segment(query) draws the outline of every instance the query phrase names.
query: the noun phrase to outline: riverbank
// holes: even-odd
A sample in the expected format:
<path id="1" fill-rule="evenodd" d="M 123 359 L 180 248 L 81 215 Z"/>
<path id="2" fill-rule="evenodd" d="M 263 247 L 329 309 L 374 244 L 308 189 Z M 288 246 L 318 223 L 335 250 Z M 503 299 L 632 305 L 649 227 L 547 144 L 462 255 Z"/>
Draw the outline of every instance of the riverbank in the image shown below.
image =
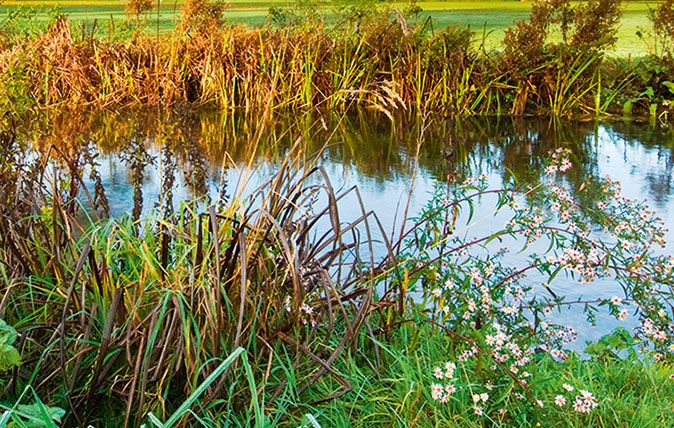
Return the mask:
<path id="1" fill-rule="evenodd" d="M 33 108 L 116 108 L 157 106 L 162 108 L 211 106 L 221 109 L 265 110 L 318 109 L 345 111 L 356 106 L 374 109 L 391 116 L 397 113 L 456 115 L 547 115 L 582 118 L 611 115 L 640 116 L 668 120 L 674 97 L 671 56 L 655 44 L 651 55 L 632 59 L 606 56 L 605 51 L 615 44 L 620 12 L 597 1 L 576 12 L 574 20 L 567 23 L 567 42 L 547 40 L 559 23 L 558 12 L 552 5 L 534 9 L 531 20 L 511 27 L 500 51 L 484 51 L 479 35 L 465 28 L 453 26 L 431 32 L 427 25 L 410 20 L 411 15 L 395 10 L 350 18 L 342 27 L 332 27 L 308 17 L 293 24 L 295 15 L 280 15 L 276 18 L 289 20 L 285 29 L 266 27 L 254 29 L 229 25 L 209 17 L 207 6 L 184 17 L 181 29 L 157 37 L 137 32 L 100 39 L 72 26 L 68 18 L 58 17 L 46 31 L 33 35 L 7 34 L 0 55 L 2 110 L 14 112 Z"/>
<path id="2" fill-rule="evenodd" d="M 527 19 L 531 10 L 532 1 L 465 1 L 418 1 L 417 6 L 421 9 L 414 19 L 421 23 L 429 19 L 433 28 L 437 31 L 451 25 L 469 26 L 478 34 L 486 32 L 485 45 L 488 50 L 500 49 L 505 30 L 519 20 Z M 23 14 L 30 16 L 29 25 L 46 25 L 58 12 L 68 16 L 74 25 L 96 26 L 100 35 L 106 36 L 108 26 L 123 26 L 126 19 L 124 7 L 120 2 L 103 0 L 58 0 L 6 0 L 0 6 L 0 16 L 22 7 L 28 10 Z M 651 26 L 648 18 L 650 9 L 657 7 L 657 1 L 630 1 L 623 4 L 623 12 L 616 46 L 609 51 L 612 56 L 627 57 L 642 56 L 651 37 L 647 31 Z M 223 15 L 227 24 L 242 24 L 252 28 L 270 23 L 272 16 L 270 12 L 273 8 L 298 11 L 298 2 L 262 0 L 256 1 L 228 1 L 228 6 Z M 145 32 L 154 33 L 158 30 L 162 33 L 170 33 L 180 21 L 184 0 L 163 5 L 147 13 L 148 24 Z M 334 4 L 315 2 L 315 7 L 327 21 L 332 22 L 338 19 L 340 9 L 350 6 L 348 1 Z M 404 10 L 409 6 L 409 2 L 388 2 L 384 3 L 372 3 L 373 7 L 385 8 L 389 6 Z M 643 39 L 636 34 L 643 33 Z"/>

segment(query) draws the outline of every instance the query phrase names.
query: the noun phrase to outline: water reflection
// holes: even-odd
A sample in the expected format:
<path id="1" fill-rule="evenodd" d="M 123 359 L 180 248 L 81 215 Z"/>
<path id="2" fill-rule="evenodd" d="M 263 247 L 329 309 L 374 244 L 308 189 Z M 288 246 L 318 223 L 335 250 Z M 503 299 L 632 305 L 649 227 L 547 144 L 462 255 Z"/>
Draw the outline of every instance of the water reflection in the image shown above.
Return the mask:
<path id="1" fill-rule="evenodd" d="M 361 112 L 352 116 L 334 117 L 305 115 L 300 118 L 282 117 L 268 123 L 241 116 L 212 113 L 169 115 L 143 113 L 82 116 L 62 115 L 44 116 L 18 127 L 19 137 L 43 154 L 53 147 L 59 148 L 57 158 L 63 167 L 87 169 L 89 183 L 94 186 L 96 203 L 106 213 L 109 199 L 113 216 L 128 212 L 136 218 L 152 209 L 170 213 L 177 201 L 194 198 L 222 198 L 233 192 L 227 185 L 239 182 L 240 170 L 257 165 L 257 176 L 270 171 L 299 140 L 307 156 L 324 148 L 321 161 L 336 174 L 335 181 L 363 185 L 371 196 L 384 196 L 388 201 L 392 189 L 409 183 L 416 172 L 417 191 L 427 191 L 429 182 L 485 173 L 497 184 L 514 176 L 521 182 L 533 186 L 539 182 L 542 163 L 549 152 L 563 146 L 573 149 L 575 167 L 565 178 L 576 187 L 594 177 L 608 175 L 627 184 L 634 194 L 646 196 L 663 212 L 668 212 L 672 193 L 673 143 L 671 130 L 621 122 L 601 124 L 518 118 L 492 118 L 463 120 L 403 121 L 392 123 L 386 119 Z"/>

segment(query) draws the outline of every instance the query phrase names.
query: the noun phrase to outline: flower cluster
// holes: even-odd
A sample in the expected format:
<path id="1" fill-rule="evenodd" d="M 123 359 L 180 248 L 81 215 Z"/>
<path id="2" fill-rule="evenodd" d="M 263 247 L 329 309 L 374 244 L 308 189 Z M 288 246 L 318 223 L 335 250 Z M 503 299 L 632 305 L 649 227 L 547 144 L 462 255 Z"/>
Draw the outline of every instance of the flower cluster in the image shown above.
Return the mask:
<path id="1" fill-rule="evenodd" d="M 480 343 L 466 343 L 461 350 L 457 351 L 456 360 L 434 368 L 433 373 L 435 380 L 431 387 L 431 397 L 441 403 L 447 403 L 453 398 L 457 400 L 471 400 L 475 415 L 493 414 L 502 415 L 504 408 L 494 408 L 497 404 L 502 403 L 501 394 L 507 394 L 514 388 L 523 392 L 527 386 L 533 362 L 534 348 L 523 344 L 513 335 L 507 334 L 501 325 L 495 324 L 488 328 Z M 524 395 L 517 392 L 518 400 L 524 400 Z M 513 386 L 513 376 L 517 379 Z M 482 370 L 478 367 L 483 367 L 489 370 Z"/>
<path id="2" fill-rule="evenodd" d="M 529 345 L 518 343 L 518 341 L 513 339 L 512 335 L 506 334 L 500 324 L 494 324 L 495 334 L 485 336 L 485 341 L 492 359 L 496 362 L 506 367 L 512 373 L 517 374 L 521 373 L 524 379 L 530 375 L 526 372 L 522 372 L 521 368 L 531 362 L 531 357 L 533 350 Z M 492 370 L 496 370 L 498 366 L 492 365 Z"/>
<path id="3" fill-rule="evenodd" d="M 577 333 L 572 327 L 555 323 L 551 309 L 571 305 L 586 310 L 590 322 L 597 307 L 606 306 L 610 314 L 621 321 L 633 316 L 640 322 L 633 333 L 640 340 L 642 351 L 652 353 L 656 360 L 671 359 L 674 348 L 674 325 L 671 300 L 674 277 L 674 256 L 658 256 L 655 247 L 664 245 L 665 228 L 662 221 L 642 202 L 625 198 L 618 183 L 608 180 L 588 180 L 575 190 L 557 176 L 571 169 L 569 150 L 561 149 L 552 154 L 549 165 L 545 169 L 546 176 L 537 188 L 488 190 L 485 176 L 466 180 L 448 193 L 440 186 L 421 216 L 406 249 L 405 258 L 411 262 L 400 276 L 408 281 L 405 285 L 410 291 L 419 283 L 435 323 L 465 337 L 469 345 L 456 353 L 456 364 L 461 364 L 463 372 L 468 373 L 486 359 L 491 370 L 481 386 L 455 380 L 453 370 L 436 369 L 432 394 L 435 401 L 446 402 L 459 390 L 471 391 L 476 414 L 486 411 L 487 401 L 476 388 L 486 388 L 486 384 L 525 387 L 531 371 L 526 368 L 532 361 L 535 351 L 548 353 L 556 362 L 568 359 L 568 345 L 576 339 Z M 472 217 L 473 200 L 490 192 L 497 196 L 496 213 L 507 212 L 512 214 L 502 229 L 482 238 L 456 232 L 463 206 L 468 206 L 468 223 Z M 600 299 L 571 301 L 558 294 L 554 281 L 562 278 L 568 282 L 574 278 L 586 288 L 604 278 L 621 287 L 626 295 Z M 562 407 L 570 403 L 575 412 L 586 414 L 599 405 L 591 393 L 581 390 L 576 397 L 556 396 L 555 405 Z M 505 261 L 514 241 L 526 249 L 534 245 L 548 249 L 541 253 L 530 250 L 525 264 L 517 266 Z M 538 286 L 534 285 L 541 276 L 549 278 Z"/>
<path id="4" fill-rule="evenodd" d="M 444 381 L 448 382 L 444 385 L 440 383 L 434 383 L 431 388 L 431 391 L 433 399 L 444 403 L 448 402 L 451 395 L 453 395 L 456 391 L 456 387 L 452 382 L 456 368 L 456 364 L 449 362 L 444 365 L 444 369 L 439 367 L 435 367 L 434 374 L 435 378 L 439 381 Z"/>
<path id="5" fill-rule="evenodd" d="M 587 414 L 598 407 L 599 403 L 596 399 L 593 394 L 588 391 L 580 389 L 573 399 L 572 410 L 578 413 Z M 567 399 L 564 394 L 567 393 L 571 393 L 574 391 L 574 387 L 566 383 L 562 385 L 566 392 L 562 394 L 556 395 L 554 401 L 555 405 L 561 408 L 565 407 L 567 403 Z"/>
<path id="6" fill-rule="evenodd" d="M 291 296 L 288 295 L 284 300 L 284 308 L 287 313 L 296 313 L 299 317 L 299 319 L 303 325 L 311 325 L 312 327 L 317 324 L 315 311 L 311 304 L 306 302 L 302 302 L 296 312 L 293 309 Z M 318 296 L 314 293 L 312 293 L 307 296 L 307 300 L 316 300 Z"/>
<path id="7" fill-rule="evenodd" d="M 547 175 L 552 175 L 558 172 L 565 172 L 569 170 L 572 166 L 570 159 L 571 151 L 566 148 L 560 148 L 553 152 L 551 156 L 549 165 L 545 167 L 545 171 Z"/>
<path id="8" fill-rule="evenodd" d="M 580 395 L 576 395 L 573 406 L 574 411 L 581 413 L 590 413 L 591 411 L 599 406 L 599 404 L 594 397 L 592 393 L 584 390 L 579 390 Z"/>

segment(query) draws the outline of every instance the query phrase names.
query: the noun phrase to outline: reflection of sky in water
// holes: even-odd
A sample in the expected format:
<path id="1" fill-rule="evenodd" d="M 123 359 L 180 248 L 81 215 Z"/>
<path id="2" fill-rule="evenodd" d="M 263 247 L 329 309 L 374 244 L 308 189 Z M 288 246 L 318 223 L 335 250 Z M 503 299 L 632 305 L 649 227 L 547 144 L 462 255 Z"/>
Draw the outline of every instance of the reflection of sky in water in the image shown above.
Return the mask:
<path id="1" fill-rule="evenodd" d="M 631 198 L 646 199 L 670 227 L 674 223 L 672 201 L 672 167 L 674 156 L 668 146 L 671 141 L 662 141 L 652 138 L 649 144 L 641 144 L 632 137 L 628 139 L 610 126 L 598 126 L 597 132 L 574 137 L 586 140 L 579 141 L 591 160 L 591 165 L 584 165 L 584 171 L 603 177 L 607 176 L 622 183 L 624 193 Z M 354 160 L 345 161 L 333 151 L 327 151 L 320 162 L 327 172 L 336 190 L 358 186 L 366 208 L 374 210 L 390 237 L 395 226 L 399 229 L 409 199 L 408 218 L 418 215 L 434 187 L 438 171 L 430 171 L 421 161 L 413 180 L 412 169 L 404 166 L 390 174 L 363 173 Z M 473 174 L 487 173 L 491 187 L 499 187 L 503 180 L 509 150 L 517 150 L 515 159 L 535 165 L 532 161 L 536 155 L 542 155 L 536 144 L 545 138 L 533 130 L 523 129 L 524 135 L 519 135 L 510 130 L 505 139 L 475 146 L 469 139 L 457 143 L 456 151 L 468 151 L 463 164 L 469 164 Z M 132 212 L 133 204 L 133 193 L 126 164 L 115 154 L 101 157 L 99 170 L 114 216 Z M 498 229 L 509 218 L 506 211 L 494 217 L 495 198 L 485 197 L 477 208 L 470 227 L 459 228 L 467 237 L 482 236 Z M 607 280 L 598 281 L 590 286 L 582 286 L 570 279 L 558 278 L 553 289 L 571 298 L 608 298 L 622 293 L 617 284 Z M 576 309 L 564 309 L 558 319 L 563 323 L 571 323 L 579 330 L 580 346 L 585 339 L 595 339 L 620 323 L 601 311 L 596 315 L 599 328 L 591 329 Z M 149 213 L 158 201 L 161 193 L 161 153 L 156 149 L 149 149 L 156 158 L 155 165 L 146 167 L 142 189 L 144 214 Z M 267 161 L 260 163 L 248 182 L 246 194 L 274 173 L 279 161 Z M 341 220 L 346 223 L 362 215 L 357 200 L 352 194 L 340 203 Z M 178 170 L 173 192 L 175 204 L 190 197 L 183 173 Z M 513 266 L 525 266 L 529 252 L 518 252 L 517 246 L 506 242 L 512 249 L 505 262 Z M 233 188 L 240 178 L 240 169 L 245 165 L 240 164 L 226 169 L 225 180 L 229 184 L 228 194 L 233 194 Z M 209 195 L 216 198 L 220 176 L 217 168 L 211 168 L 209 176 Z M 409 149 L 401 148 L 398 155 L 404 165 L 411 165 Z M 667 253 L 674 247 L 674 237 L 670 231 L 667 236 Z M 443 152 L 425 153 L 422 145 L 421 156 L 440 157 Z M 539 243 L 530 249 L 542 251 L 548 247 L 544 243 Z M 540 284 L 545 278 L 531 277 L 532 284 Z M 380 243 L 377 247 L 378 255 L 384 255 L 384 247 Z M 322 227 L 330 227 L 327 218 Z M 373 139 L 371 144 L 378 144 L 379 140 Z M 625 326 L 633 325 L 628 321 Z"/>

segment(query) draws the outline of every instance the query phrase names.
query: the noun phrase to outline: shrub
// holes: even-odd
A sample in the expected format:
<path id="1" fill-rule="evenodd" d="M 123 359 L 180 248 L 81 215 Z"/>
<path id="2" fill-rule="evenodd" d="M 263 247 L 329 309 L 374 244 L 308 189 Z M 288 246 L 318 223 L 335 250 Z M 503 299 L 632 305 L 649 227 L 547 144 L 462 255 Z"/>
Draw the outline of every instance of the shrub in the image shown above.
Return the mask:
<path id="1" fill-rule="evenodd" d="M 665 245 L 663 222 L 641 202 L 627 199 L 622 195 L 619 183 L 603 180 L 585 183 L 578 189 L 567 188 L 560 176 L 571 167 L 569 150 L 560 149 L 554 153 L 546 171 L 547 177 L 537 185 L 523 190 L 487 190 L 485 177 L 470 179 L 449 188 L 441 186 L 409 232 L 398 277 L 405 296 L 421 292 L 428 310 L 427 320 L 417 319 L 418 323 L 429 322 L 455 340 L 454 360 L 442 362 L 435 370 L 431 395 L 436 401 L 449 402 L 460 391 L 465 402 L 467 390 L 471 392 L 477 415 L 499 416 L 494 405 L 515 398 L 527 398 L 533 408 L 547 406 L 534 395 L 529 385 L 539 382 L 532 374 L 542 355 L 558 362 L 568 360 L 570 353 L 568 346 L 576 339 L 573 327 L 558 322 L 555 315 L 563 307 L 578 306 L 592 323 L 600 307 L 619 320 L 634 317 L 638 322 L 628 340 L 618 333 L 590 350 L 598 354 L 609 355 L 603 345 L 618 347 L 618 352 L 625 349 L 625 342 L 639 350 L 648 360 L 672 362 L 674 355 L 674 326 L 672 308 L 672 286 L 674 282 L 674 256 L 660 256 L 655 249 Z M 495 213 L 511 213 L 504 227 L 483 237 L 467 237 L 471 231 L 460 226 L 461 217 L 472 223 L 472 203 L 490 193 L 497 199 Z M 589 287 L 599 279 L 609 279 L 621 287 L 623 295 L 606 298 L 584 299 L 566 298 L 554 284 L 558 276 L 577 281 L 579 287 Z M 590 414 L 599 404 L 591 393 L 581 393 L 574 399 L 562 396 L 556 405 L 571 407 L 576 414 Z M 505 265 L 503 258 L 516 242 L 523 242 L 520 256 L 526 260 L 521 266 Z M 548 248 L 540 252 L 528 248 Z M 591 206 L 582 202 L 593 199 Z"/>
<path id="2" fill-rule="evenodd" d="M 671 57 L 674 52 L 674 0 L 665 0 L 660 2 L 656 9 L 651 11 L 650 17 L 653 23 L 654 30 L 665 53 Z"/>
<path id="3" fill-rule="evenodd" d="M 227 6 L 226 4 L 220 1 L 202 0 L 187 0 L 183 6 L 181 26 L 182 30 L 187 31 L 191 30 L 202 31 L 222 26 L 223 22 L 223 13 Z"/>
<path id="4" fill-rule="evenodd" d="M 138 24 L 142 14 L 149 11 L 153 9 L 154 5 L 154 0 L 127 0 L 125 7 L 125 13 L 129 21 L 135 19 Z"/>
<path id="5" fill-rule="evenodd" d="M 543 51 L 548 33 L 548 29 L 552 21 L 552 14 L 553 10 L 551 4 L 544 1 L 537 1 L 533 4 L 529 21 L 518 21 L 515 26 L 507 29 L 504 36 L 505 58 L 509 66 L 516 71 L 525 69 L 530 66 L 538 64 L 544 57 Z"/>
<path id="6" fill-rule="evenodd" d="M 621 15 L 621 0 L 590 0 L 577 6 L 573 14 L 574 20 L 574 31 L 570 42 L 571 46 L 582 52 L 593 51 L 602 51 L 615 45 L 617 38 L 616 32 L 618 27 Z"/>

